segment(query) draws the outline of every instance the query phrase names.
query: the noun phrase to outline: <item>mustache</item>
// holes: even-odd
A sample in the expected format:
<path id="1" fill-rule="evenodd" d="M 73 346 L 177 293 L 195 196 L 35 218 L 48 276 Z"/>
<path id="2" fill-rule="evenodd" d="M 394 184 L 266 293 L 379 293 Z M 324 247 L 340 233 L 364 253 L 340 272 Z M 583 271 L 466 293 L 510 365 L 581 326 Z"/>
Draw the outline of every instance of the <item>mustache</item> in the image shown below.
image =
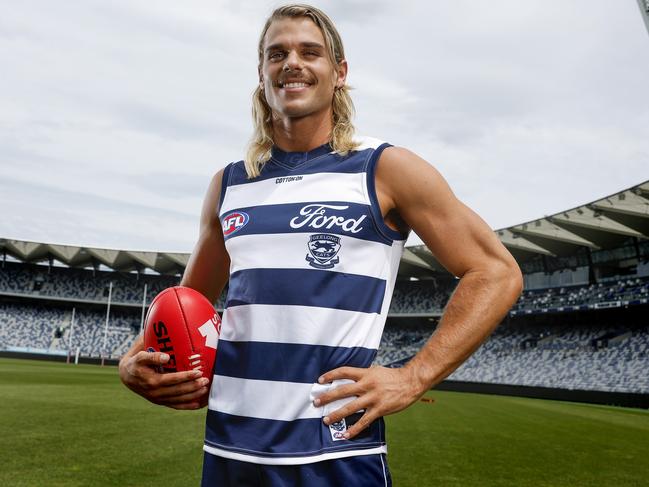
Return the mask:
<path id="1" fill-rule="evenodd" d="M 290 72 L 287 72 L 285 76 L 282 76 L 273 81 L 273 86 L 280 87 L 287 83 L 294 82 L 301 83 L 314 84 L 314 82 L 311 78 L 303 76 L 295 76 L 290 75 Z"/>

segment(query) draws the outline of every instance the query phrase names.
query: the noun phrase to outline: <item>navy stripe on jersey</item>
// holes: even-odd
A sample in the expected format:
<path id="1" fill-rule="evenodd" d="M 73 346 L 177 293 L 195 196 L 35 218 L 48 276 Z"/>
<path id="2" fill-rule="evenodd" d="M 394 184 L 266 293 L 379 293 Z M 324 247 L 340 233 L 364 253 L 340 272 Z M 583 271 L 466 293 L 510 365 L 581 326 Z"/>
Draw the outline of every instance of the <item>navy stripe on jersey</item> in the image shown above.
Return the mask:
<path id="1" fill-rule="evenodd" d="M 248 269 L 235 272 L 230 276 L 226 308 L 233 306 L 255 304 L 312 306 L 380 314 L 385 291 L 386 281 L 372 277 L 328 271 L 301 269 L 262 269 Z"/>
<path id="2" fill-rule="evenodd" d="M 239 416 L 208 410 L 207 416 L 205 444 L 230 451 L 259 456 L 285 456 L 289 453 L 291 457 L 310 456 L 331 451 L 357 450 L 380 446 L 385 443 L 383 418 L 379 418 L 353 439 L 333 442 L 328 425 L 324 425 L 321 418 L 299 419 L 292 421 L 282 421 Z M 361 418 L 362 413 L 356 413 L 344 419 L 348 428 Z M 259 445 L 273 445 L 268 451 L 260 452 Z"/>
<path id="3" fill-rule="evenodd" d="M 357 173 L 364 172 L 372 149 L 369 149 L 357 152 L 346 158 L 335 154 L 331 154 L 308 161 L 307 163 L 294 166 L 271 159 L 268 163 L 265 164 L 260 175 L 252 179 L 248 179 L 243 161 L 238 162 L 233 164 L 229 181 L 229 185 L 235 185 L 252 183 L 263 180 L 297 174 L 304 175 L 324 172 L 347 173 Z"/>
<path id="4" fill-rule="evenodd" d="M 230 175 L 234 164 L 228 164 L 224 169 L 222 175 L 221 188 L 221 192 L 219 196 L 219 203 L 218 208 L 222 208 L 223 202 L 230 178 Z"/>
<path id="5" fill-rule="evenodd" d="M 232 377 L 261 380 L 267 380 L 287 382 L 315 383 L 322 374 L 339 367 L 346 366 L 365 368 L 370 366 L 376 354 L 376 350 L 360 347 L 351 348 L 285 343 L 251 342 L 233 342 L 219 339 L 218 350 L 218 357 L 215 365 L 214 374 Z M 287 322 L 284 326 L 292 326 Z M 330 326 L 337 326 L 334 322 Z"/>
<path id="6" fill-rule="evenodd" d="M 326 143 L 307 152 L 286 152 L 274 145 L 271 150 L 272 160 L 279 163 L 284 164 L 288 166 L 293 167 L 315 160 L 323 156 L 331 153 L 333 149 L 329 143 Z"/>
<path id="7" fill-rule="evenodd" d="M 222 228 L 231 228 L 233 223 L 230 219 L 238 218 L 241 213 L 248 214 L 248 219 L 242 227 L 224 237 L 226 241 L 237 236 L 285 233 L 325 233 L 350 236 L 364 240 L 390 244 L 391 242 L 382 235 L 377 233 L 370 211 L 370 206 L 356 203 L 328 201 L 326 202 L 282 204 L 278 205 L 267 205 L 234 209 L 221 217 Z M 305 253 L 308 239 L 305 236 Z M 310 213 L 301 215 L 301 211 Z M 326 206 L 333 206 L 339 208 L 330 208 Z"/>
<path id="8" fill-rule="evenodd" d="M 387 464 L 386 454 L 369 451 L 365 454 L 341 458 L 333 460 L 308 463 L 297 468 L 287 468 L 286 464 L 276 465 L 267 465 L 264 469 L 264 477 L 268 479 L 268 486 L 294 486 L 325 487 L 340 486 L 343 478 L 345 487 L 359 487 L 376 486 L 389 487 L 393 486 L 390 473 Z M 260 485 L 261 471 L 258 465 L 238 459 L 224 458 L 211 453 L 209 445 L 204 453 L 201 487 L 230 486 L 251 486 Z"/>
<path id="9" fill-rule="evenodd" d="M 376 191 L 375 181 L 376 177 L 375 174 L 378 160 L 384 149 L 392 146 L 390 144 L 384 143 L 377 148 L 372 154 L 368 164 L 367 175 L 367 185 L 368 191 L 371 201 L 371 209 L 377 229 L 390 240 L 403 240 L 407 239 L 408 235 L 394 230 L 387 225 L 383 218 Z"/>

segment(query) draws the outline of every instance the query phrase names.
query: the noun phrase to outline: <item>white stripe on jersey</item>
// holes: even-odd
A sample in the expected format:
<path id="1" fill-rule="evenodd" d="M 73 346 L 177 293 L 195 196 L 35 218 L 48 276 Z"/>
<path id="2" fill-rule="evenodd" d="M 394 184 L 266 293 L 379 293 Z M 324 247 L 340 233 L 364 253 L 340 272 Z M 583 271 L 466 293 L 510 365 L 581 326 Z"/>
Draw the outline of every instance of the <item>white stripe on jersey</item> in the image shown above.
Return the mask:
<path id="1" fill-rule="evenodd" d="M 207 445 L 202 448 L 208 453 L 222 457 L 235 460 L 268 465 L 302 465 L 322 461 L 355 456 L 378 454 L 387 453 L 387 449 L 386 445 L 372 448 L 353 450 L 345 450 L 325 453 L 317 455 L 304 457 L 265 457 L 238 453 Z"/>
<path id="2" fill-rule="evenodd" d="M 305 256 L 310 255 L 308 246 L 310 234 L 280 233 L 282 234 L 257 234 L 237 236 L 226 240 L 226 247 L 231 258 L 230 274 L 245 269 L 269 268 L 276 269 L 314 269 L 307 260 Z M 393 251 L 390 245 L 359 239 L 345 235 L 340 235 L 340 248 L 337 255 L 339 262 L 330 270 L 335 272 L 360 275 L 386 280 L 393 276 L 390 261 Z"/>
<path id="3" fill-rule="evenodd" d="M 376 149 L 385 142 L 374 137 L 364 136 L 353 137 L 353 140 L 359 142 L 360 146 L 354 150 L 359 151 L 369 149 Z"/>
<path id="4" fill-rule="evenodd" d="M 373 313 L 360 313 L 353 311 L 290 305 L 243 305 L 227 308 L 224 312 L 220 339 L 234 341 L 271 342 L 346 347 L 363 347 L 371 349 L 378 349 L 383 329 L 376 324 L 377 315 Z"/>
<path id="5" fill-rule="evenodd" d="M 289 421 L 300 419 L 321 418 L 354 400 L 355 396 L 338 400 L 321 407 L 316 407 L 312 404 L 316 397 L 336 387 L 353 382 L 345 379 L 335 381 L 329 384 L 311 384 L 288 382 L 246 379 L 215 375 L 210 392 L 209 403 L 209 409 L 232 415 L 244 416 L 253 418 Z"/>
<path id="6" fill-rule="evenodd" d="M 311 203 L 321 201 L 340 201 L 370 205 L 370 201 L 365 190 L 366 173 L 328 173 L 324 172 L 313 174 L 292 174 L 290 178 L 299 177 L 303 179 L 279 183 L 275 182 L 286 178 L 274 178 L 253 182 L 229 186 L 219 213 L 223 215 L 230 211 L 246 207 L 307 202 Z"/>
<path id="7" fill-rule="evenodd" d="M 390 249 L 390 255 L 386 263 L 390 265 L 389 276 L 395 276 L 388 279 L 382 304 L 382 309 L 380 314 L 384 324 L 387 317 L 393 295 L 393 291 L 396 284 L 396 278 L 406 241 L 402 240 L 403 241 L 394 241 Z"/>

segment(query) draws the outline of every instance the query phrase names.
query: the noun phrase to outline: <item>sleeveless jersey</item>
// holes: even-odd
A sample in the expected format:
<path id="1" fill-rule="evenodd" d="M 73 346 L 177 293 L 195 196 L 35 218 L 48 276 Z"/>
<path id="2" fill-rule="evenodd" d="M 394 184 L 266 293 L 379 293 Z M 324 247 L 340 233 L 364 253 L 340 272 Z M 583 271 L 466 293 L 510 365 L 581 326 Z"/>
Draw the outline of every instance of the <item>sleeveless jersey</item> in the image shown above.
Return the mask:
<path id="1" fill-rule="evenodd" d="M 322 393 L 350 380 L 318 385 L 319 376 L 341 366 L 369 367 L 375 358 L 386 319 L 406 236 L 391 229 L 383 221 L 375 190 L 375 168 L 378 157 L 389 144 L 370 138 L 359 138 L 363 145 L 344 156 L 334 153 L 328 143 L 309 152 L 283 152 L 276 147 L 258 177 L 248 180 L 242 160 L 224 169 L 219 214 L 227 251 L 231 259 L 229 284 L 208 406 L 204 451 L 223 457 L 263 464 L 301 464 L 336 458 L 386 452 L 383 419 L 376 420 L 358 436 L 348 441 L 341 436 L 362 414 L 362 410 L 329 427 L 322 422 L 323 417 L 355 398 L 347 398 L 322 407 L 314 407 L 313 400 Z"/>

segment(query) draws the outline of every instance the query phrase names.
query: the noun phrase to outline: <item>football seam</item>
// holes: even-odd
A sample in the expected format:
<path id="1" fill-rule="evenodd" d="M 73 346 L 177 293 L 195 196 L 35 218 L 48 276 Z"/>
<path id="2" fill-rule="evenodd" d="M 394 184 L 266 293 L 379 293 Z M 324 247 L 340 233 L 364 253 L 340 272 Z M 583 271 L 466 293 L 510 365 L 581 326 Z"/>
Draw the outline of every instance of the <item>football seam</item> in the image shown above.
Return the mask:
<path id="1" fill-rule="evenodd" d="M 196 349 L 193 342 L 191 335 L 188 328 L 189 324 L 179 296 L 178 289 L 174 287 L 174 292 L 176 299 L 177 304 L 182 316 L 184 325 L 183 327 L 188 339 L 191 349 L 192 353 L 196 353 Z M 189 361 L 188 364 L 189 366 Z"/>

